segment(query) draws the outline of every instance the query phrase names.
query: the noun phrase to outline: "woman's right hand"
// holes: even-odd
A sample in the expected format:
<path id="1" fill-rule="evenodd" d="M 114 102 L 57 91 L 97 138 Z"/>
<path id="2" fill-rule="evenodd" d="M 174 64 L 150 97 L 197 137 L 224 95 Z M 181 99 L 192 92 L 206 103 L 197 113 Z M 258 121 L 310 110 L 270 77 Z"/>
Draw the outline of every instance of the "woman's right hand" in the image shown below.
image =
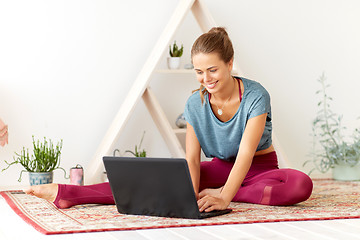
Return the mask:
<path id="1" fill-rule="evenodd" d="M 197 201 L 199 209 L 200 212 L 204 212 L 202 211 L 209 212 L 215 210 L 223 210 L 227 208 L 229 206 L 230 202 L 228 202 L 221 197 L 222 196 L 217 197 L 209 195 L 205 195 L 205 196 L 201 198 Z"/>

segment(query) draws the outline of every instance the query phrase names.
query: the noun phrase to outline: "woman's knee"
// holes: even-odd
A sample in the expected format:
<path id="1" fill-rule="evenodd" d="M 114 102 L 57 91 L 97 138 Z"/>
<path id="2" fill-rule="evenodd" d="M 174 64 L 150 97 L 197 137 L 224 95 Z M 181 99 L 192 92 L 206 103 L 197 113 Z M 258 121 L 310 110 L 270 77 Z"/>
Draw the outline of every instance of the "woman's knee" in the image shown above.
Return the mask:
<path id="1" fill-rule="evenodd" d="M 284 169 L 284 171 L 286 171 L 287 178 L 285 182 L 284 183 L 283 188 L 281 191 L 283 192 L 284 202 L 280 205 L 292 205 L 307 200 L 311 195 L 313 187 L 313 185 L 312 181 L 310 177 L 304 173 L 300 171 L 291 169 Z"/>
<path id="2" fill-rule="evenodd" d="M 295 180 L 294 187 L 295 188 L 300 190 L 300 197 L 302 196 L 303 199 L 301 200 L 303 201 L 307 200 L 311 195 L 313 188 L 313 183 L 310 177 L 304 173 L 300 171 L 297 171 L 297 173 L 294 180 Z"/>

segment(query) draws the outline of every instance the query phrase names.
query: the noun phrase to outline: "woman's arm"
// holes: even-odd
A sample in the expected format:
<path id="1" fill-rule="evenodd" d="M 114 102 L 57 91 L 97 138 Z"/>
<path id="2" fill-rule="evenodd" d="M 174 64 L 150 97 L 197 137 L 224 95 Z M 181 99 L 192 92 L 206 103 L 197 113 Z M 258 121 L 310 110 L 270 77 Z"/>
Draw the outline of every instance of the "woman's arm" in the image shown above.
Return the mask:
<path id="1" fill-rule="evenodd" d="M 200 181 L 200 159 L 201 149 L 200 145 L 193 128 L 189 123 L 187 123 L 186 138 L 186 159 L 188 163 L 190 173 L 195 193 L 196 197 L 198 198 L 199 185 Z"/>
<path id="2" fill-rule="evenodd" d="M 219 198 L 211 196 L 206 196 L 198 201 L 200 211 L 211 211 L 217 209 L 223 209 L 227 208 L 233 198 L 236 194 L 242 183 L 250 167 L 258 145 L 259 143 L 265 127 L 266 118 L 267 114 L 266 113 L 250 119 L 249 119 L 246 126 L 239 148 L 237 156 L 234 165 L 222 190 Z"/>

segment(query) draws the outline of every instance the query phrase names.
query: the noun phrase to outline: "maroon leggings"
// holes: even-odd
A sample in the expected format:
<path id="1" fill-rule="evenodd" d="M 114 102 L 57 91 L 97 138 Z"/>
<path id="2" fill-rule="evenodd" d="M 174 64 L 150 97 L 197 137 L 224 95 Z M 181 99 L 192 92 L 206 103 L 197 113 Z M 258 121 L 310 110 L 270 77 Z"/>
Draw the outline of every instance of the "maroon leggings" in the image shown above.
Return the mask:
<path id="1" fill-rule="evenodd" d="M 233 199 L 236 202 L 244 202 L 269 205 L 292 205 L 307 200 L 311 194 L 313 186 L 311 179 L 303 172 L 291 169 L 278 169 L 277 158 L 275 151 L 267 154 L 259 156 L 255 156 L 249 171 L 237 193 Z M 74 205 L 94 203 L 101 204 L 114 204 L 114 200 L 112 194 L 111 189 L 108 183 L 103 183 L 99 184 L 82 186 L 59 184 L 58 194 L 54 202 L 57 207 L 62 208 L 67 208 Z M 215 158 L 211 161 L 207 161 L 201 162 L 200 185 L 200 190 L 207 188 L 217 188 L 224 185 L 233 166 L 233 162 L 228 162 Z"/>

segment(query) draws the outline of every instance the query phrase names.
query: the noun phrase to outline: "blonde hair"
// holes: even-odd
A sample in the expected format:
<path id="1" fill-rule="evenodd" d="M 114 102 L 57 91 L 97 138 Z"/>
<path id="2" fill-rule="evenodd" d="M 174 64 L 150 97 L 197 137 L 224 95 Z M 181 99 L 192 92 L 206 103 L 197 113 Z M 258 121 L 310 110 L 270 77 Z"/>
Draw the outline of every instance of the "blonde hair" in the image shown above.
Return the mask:
<path id="1" fill-rule="evenodd" d="M 214 27 L 199 37 L 198 37 L 194 43 L 191 50 L 191 61 L 195 55 L 199 53 L 206 53 L 204 54 L 213 53 L 218 53 L 220 59 L 226 63 L 230 62 L 233 58 L 234 54 L 233 46 L 231 41 L 224 27 Z M 201 85 L 199 89 L 194 90 L 193 93 L 199 90 L 202 103 L 204 102 L 204 96 L 208 93 L 205 87 Z"/>

